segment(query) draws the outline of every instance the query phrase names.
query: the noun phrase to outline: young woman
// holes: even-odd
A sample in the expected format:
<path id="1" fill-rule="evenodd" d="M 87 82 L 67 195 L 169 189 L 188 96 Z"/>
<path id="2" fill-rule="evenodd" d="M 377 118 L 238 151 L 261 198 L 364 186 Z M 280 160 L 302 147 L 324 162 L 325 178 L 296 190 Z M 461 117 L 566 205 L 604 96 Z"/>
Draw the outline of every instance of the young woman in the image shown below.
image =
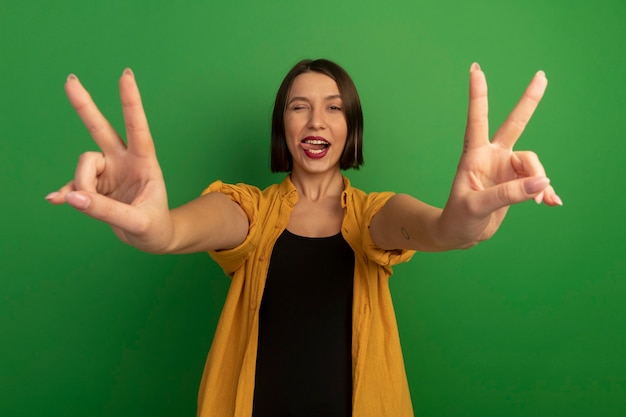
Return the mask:
<path id="1" fill-rule="evenodd" d="M 183 253 L 207 251 L 233 279 L 205 368 L 199 395 L 198 416 L 390 416 L 405 417 L 413 414 L 388 283 L 392 265 L 409 260 L 414 251 L 438 251 L 470 247 L 494 235 L 511 204 L 531 199 L 553 206 L 563 204 L 550 185 L 536 154 L 511 150 L 538 104 L 548 83 L 543 72 L 537 72 L 520 101 L 490 142 L 488 135 L 486 78 L 477 63 L 471 66 L 469 112 L 463 150 L 446 208 L 435 208 L 407 195 L 386 192 L 367 194 L 352 187 L 340 170 L 359 167 L 362 162 L 362 111 L 356 88 L 347 73 L 335 63 L 325 60 L 304 60 L 292 68 L 279 88 L 273 113 L 271 165 L 274 172 L 288 172 L 283 182 L 261 190 L 251 185 L 212 183 L 199 198 L 171 211 L 168 206 L 166 190 L 133 73 L 126 69 L 119 82 L 127 136 L 127 144 L 116 134 L 73 74 L 66 82 L 66 94 L 102 151 L 82 154 L 73 181 L 46 197 L 53 204 L 67 203 L 90 216 L 110 224 L 120 239 L 144 251 L 156 253 Z"/>

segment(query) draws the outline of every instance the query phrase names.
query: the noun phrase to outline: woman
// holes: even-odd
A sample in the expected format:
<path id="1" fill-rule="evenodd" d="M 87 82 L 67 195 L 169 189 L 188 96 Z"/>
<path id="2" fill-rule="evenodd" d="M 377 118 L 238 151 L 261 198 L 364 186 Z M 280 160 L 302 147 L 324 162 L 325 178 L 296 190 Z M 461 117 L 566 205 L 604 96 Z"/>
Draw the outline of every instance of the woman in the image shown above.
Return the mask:
<path id="1" fill-rule="evenodd" d="M 536 74 L 517 106 L 490 142 L 488 136 L 486 80 L 478 64 L 471 65 L 469 114 L 463 152 L 445 209 L 434 208 L 410 196 L 390 193 L 365 193 L 352 187 L 340 169 L 358 168 L 362 161 L 362 115 L 358 95 L 350 77 L 341 67 L 327 60 L 299 62 L 286 76 L 277 94 L 272 125 L 272 171 L 289 172 L 284 181 L 262 191 L 252 186 L 212 183 L 200 198 L 169 211 L 165 186 L 132 71 L 126 70 L 119 81 L 128 145 L 116 134 L 73 74 L 66 83 L 66 93 L 102 152 L 81 155 L 74 180 L 46 198 L 55 205 L 65 202 L 92 217 L 109 223 L 120 239 L 144 251 L 156 253 L 183 253 L 207 251 L 233 279 L 207 361 L 199 396 L 198 416 L 412 416 L 412 410 L 388 283 L 392 265 L 408 260 L 414 251 L 438 251 L 470 247 L 495 234 L 510 204 L 532 199 L 553 206 L 562 204 L 546 177 L 543 167 L 534 153 L 511 151 L 542 96 L 548 82 L 541 71 Z"/>

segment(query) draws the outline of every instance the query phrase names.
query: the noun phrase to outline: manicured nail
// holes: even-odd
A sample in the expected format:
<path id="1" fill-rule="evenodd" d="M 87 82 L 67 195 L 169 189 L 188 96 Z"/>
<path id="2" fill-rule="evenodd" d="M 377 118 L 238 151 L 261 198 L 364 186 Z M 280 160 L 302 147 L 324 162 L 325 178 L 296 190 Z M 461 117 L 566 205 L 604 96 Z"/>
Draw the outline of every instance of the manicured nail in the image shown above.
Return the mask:
<path id="1" fill-rule="evenodd" d="M 72 73 L 73 74 L 69 74 L 66 81 L 75 80 L 77 80 L 78 79 L 76 75 Z"/>
<path id="2" fill-rule="evenodd" d="M 470 68 L 470 72 L 472 72 L 476 70 L 480 70 L 481 69 L 480 65 L 476 62 L 472 63 L 472 64 Z"/>
<path id="3" fill-rule="evenodd" d="M 544 192 L 542 192 L 537 195 L 537 196 L 534 197 L 534 201 L 538 204 L 541 204 L 543 202 L 544 198 Z"/>
<path id="4" fill-rule="evenodd" d="M 563 203 L 561 199 L 558 195 L 556 195 L 555 193 L 553 197 L 556 202 L 559 206 L 563 206 Z"/>
<path id="5" fill-rule="evenodd" d="M 51 193 L 50 193 L 44 198 L 49 201 L 53 199 L 59 195 L 59 192 L 53 192 Z"/>
<path id="6" fill-rule="evenodd" d="M 550 182 L 548 178 L 544 177 L 537 177 L 528 179 L 524 183 L 524 188 L 527 194 L 534 194 L 544 190 L 548 186 Z"/>
<path id="7" fill-rule="evenodd" d="M 133 77 L 134 77 L 134 73 L 133 72 L 130 68 L 126 68 L 123 72 L 124 75 L 129 75 Z"/>
<path id="8" fill-rule="evenodd" d="M 66 201 L 76 208 L 82 210 L 84 210 L 88 208 L 91 202 L 91 199 L 84 195 L 80 194 L 76 192 L 71 192 L 66 195 Z"/>

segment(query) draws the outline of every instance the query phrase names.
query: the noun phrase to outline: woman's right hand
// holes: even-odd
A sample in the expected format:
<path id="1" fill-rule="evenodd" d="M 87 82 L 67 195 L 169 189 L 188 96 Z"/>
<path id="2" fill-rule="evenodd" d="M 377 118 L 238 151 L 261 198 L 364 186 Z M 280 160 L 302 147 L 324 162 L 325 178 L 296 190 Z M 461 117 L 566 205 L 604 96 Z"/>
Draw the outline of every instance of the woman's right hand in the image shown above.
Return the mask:
<path id="1" fill-rule="evenodd" d="M 55 192 L 45 198 L 53 204 L 66 203 L 88 215 L 109 224 L 120 239 L 142 250 L 150 252 L 163 252 L 172 240 L 173 227 L 168 205 L 166 189 L 136 82 L 132 70 L 126 69 L 120 79 L 120 93 L 127 138 L 127 143 L 121 138 L 98 109 L 89 94 L 74 75 L 69 76 L 65 86 L 67 96 L 101 151 L 84 153 L 80 156 L 73 180 Z"/>

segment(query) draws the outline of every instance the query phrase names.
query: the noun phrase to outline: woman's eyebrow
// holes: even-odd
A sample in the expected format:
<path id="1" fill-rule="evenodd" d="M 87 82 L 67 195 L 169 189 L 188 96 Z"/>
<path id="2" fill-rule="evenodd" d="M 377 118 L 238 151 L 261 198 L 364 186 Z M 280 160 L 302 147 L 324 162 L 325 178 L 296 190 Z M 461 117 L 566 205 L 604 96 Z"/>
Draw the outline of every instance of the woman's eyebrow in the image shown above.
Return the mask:
<path id="1" fill-rule="evenodd" d="M 307 102 L 311 101 L 306 97 L 300 96 L 294 96 L 288 101 L 288 105 L 289 104 L 295 101 L 305 101 Z M 324 100 L 328 101 L 329 100 L 340 99 L 342 98 L 340 94 L 334 94 L 325 97 Z"/>
<path id="2" fill-rule="evenodd" d="M 306 102 L 310 101 L 305 97 L 298 96 L 294 96 L 288 101 L 288 105 L 289 104 L 295 101 L 308 101 Z"/>

